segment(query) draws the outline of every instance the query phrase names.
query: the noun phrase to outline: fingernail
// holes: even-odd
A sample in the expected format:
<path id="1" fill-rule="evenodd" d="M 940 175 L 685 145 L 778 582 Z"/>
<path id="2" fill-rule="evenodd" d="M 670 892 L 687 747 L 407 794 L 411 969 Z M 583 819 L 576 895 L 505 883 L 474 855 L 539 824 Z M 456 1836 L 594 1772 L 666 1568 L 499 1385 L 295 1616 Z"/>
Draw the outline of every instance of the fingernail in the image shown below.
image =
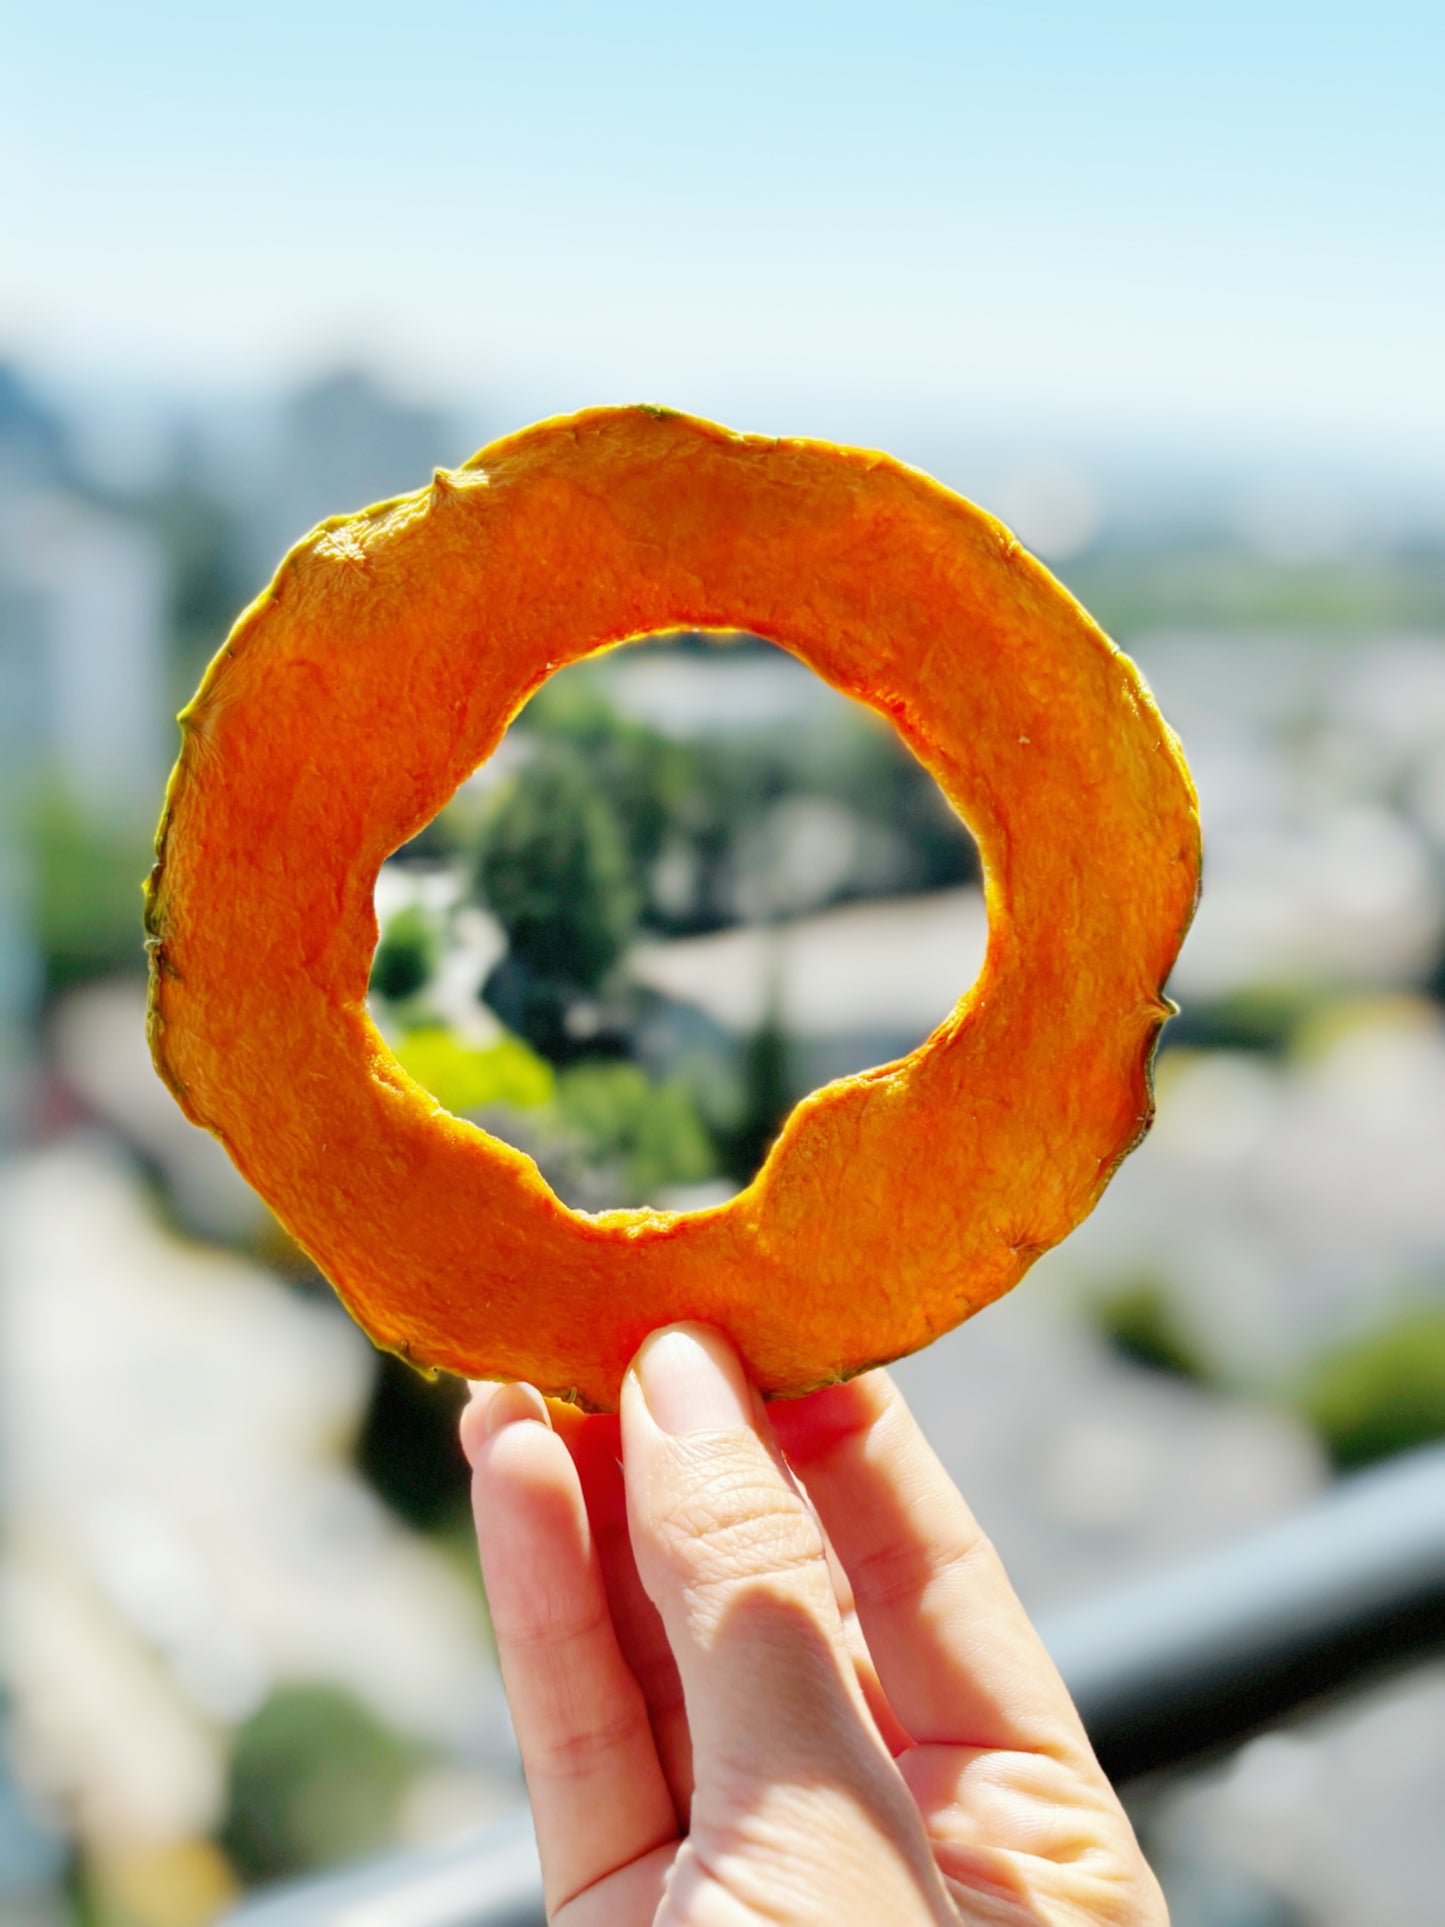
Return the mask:
<path id="1" fill-rule="evenodd" d="M 702 1326 L 677 1326 L 652 1335 L 642 1346 L 633 1365 L 648 1410 L 661 1431 L 676 1436 L 753 1427 L 753 1408 L 749 1388 L 735 1351 L 721 1335 Z"/>
<path id="2" fill-rule="evenodd" d="M 471 1400 L 463 1412 L 460 1429 L 462 1446 L 468 1461 L 474 1464 L 482 1446 L 506 1426 L 523 1421 L 539 1422 L 551 1430 L 551 1419 L 544 1399 L 531 1385 L 520 1382 L 498 1385 L 488 1382 L 473 1384 Z"/>
<path id="3" fill-rule="evenodd" d="M 515 1382 L 501 1386 L 494 1394 L 487 1407 L 485 1421 L 486 1435 L 491 1438 L 508 1425 L 523 1421 L 541 1422 L 550 1431 L 551 1423 L 545 1401 L 539 1392 L 528 1383 Z"/>

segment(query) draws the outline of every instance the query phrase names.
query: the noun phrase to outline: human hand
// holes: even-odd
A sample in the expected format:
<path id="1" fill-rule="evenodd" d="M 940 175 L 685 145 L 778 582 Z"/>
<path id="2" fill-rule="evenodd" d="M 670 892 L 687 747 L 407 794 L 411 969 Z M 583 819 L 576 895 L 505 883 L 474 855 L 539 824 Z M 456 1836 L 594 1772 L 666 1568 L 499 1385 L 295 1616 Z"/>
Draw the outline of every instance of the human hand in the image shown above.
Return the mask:
<path id="1" fill-rule="evenodd" d="M 1062 1683 L 989 1546 L 884 1372 L 765 1409 L 724 1337 L 685 1325 L 652 1335 L 626 1375 L 620 1418 L 585 1418 L 521 1385 L 478 1387 L 462 1418 L 484 1578 L 537 1831 L 549 1920 L 561 1927 L 793 1927 L 822 1922 L 878 1927 L 967 1922 L 1003 1927 L 1168 1927 L 1164 1902 Z"/>

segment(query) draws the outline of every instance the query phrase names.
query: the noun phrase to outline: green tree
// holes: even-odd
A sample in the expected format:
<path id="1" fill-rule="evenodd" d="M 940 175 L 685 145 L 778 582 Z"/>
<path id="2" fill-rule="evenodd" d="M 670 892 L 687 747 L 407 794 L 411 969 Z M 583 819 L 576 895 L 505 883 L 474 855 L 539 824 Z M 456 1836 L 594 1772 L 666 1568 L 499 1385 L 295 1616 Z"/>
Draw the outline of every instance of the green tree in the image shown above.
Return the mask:
<path id="1" fill-rule="evenodd" d="M 97 976 L 146 969 L 140 888 L 154 858 L 147 828 L 115 816 L 105 818 L 85 808 L 64 787 L 48 786 L 33 798 L 24 819 L 32 881 L 34 930 L 41 956 L 45 989 L 52 993 Z"/>
<path id="2" fill-rule="evenodd" d="M 1445 1306 L 1431 1305 L 1408 1311 L 1389 1324 L 1331 1355 L 1319 1365 L 1303 1394 L 1303 1411 L 1319 1430 L 1337 1467 L 1354 1468 L 1445 1435 Z"/>
<path id="3" fill-rule="evenodd" d="M 564 1072 L 559 1080 L 558 1108 L 563 1121 L 581 1134 L 595 1164 L 616 1167 L 634 1201 L 642 1202 L 664 1186 L 693 1183 L 713 1175 L 716 1164 L 713 1148 L 689 1090 L 677 1079 L 655 1085 L 636 1064 L 591 1060 Z"/>
<path id="4" fill-rule="evenodd" d="M 279 1686 L 237 1734 L 230 1764 L 228 1812 L 219 1841 L 244 1879 L 253 1882 L 293 1875 L 375 1851 L 390 1840 L 400 1799 L 415 1765 L 415 1753 L 347 1692 L 321 1684 Z"/>
<path id="5" fill-rule="evenodd" d="M 485 992 L 510 1028 L 519 1029 L 547 1056 L 565 1052 L 567 1008 L 579 998 L 597 990 L 613 968 L 636 926 L 640 904 L 623 832 L 610 799 L 595 782 L 575 748 L 563 743 L 545 743 L 501 794 L 482 827 L 476 875 L 479 894 L 507 933 L 511 969 L 494 972 Z"/>
<path id="6" fill-rule="evenodd" d="M 734 1128 L 724 1136 L 722 1147 L 725 1169 L 738 1183 L 748 1184 L 758 1172 L 793 1104 L 789 1039 L 776 1008 L 772 1008 L 746 1042 L 743 1055 L 743 1097 L 740 1115 Z"/>
<path id="7" fill-rule="evenodd" d="M 697 754 L 693 746 L 667 738 L 648 725 L 621 715 L 590 680 L 567 678 L 550 682 L 528 708 L 525 725 L 528 734 L 570 747 L 612 806 L 637 878 L 643 878 L 660 853 L 671 828 L 686 819 L 698 781 Z"/>
<path id="8" fill-rule="evenodd" d="M 1163 1280 L 1146 1272 L 1125 1278 L 1095 1301 L 1092 1308 L 1098 1327 L 1113 1351 L 1132 1363 L 1157 1372 L 1199 1382 L 1207 1382 L 1209 1375 L 1205 1362 L 1175 1310 Z"/>
<path id="9" fill-rule="evenodd" d="M 370 980 L 372 989 L 390 1002 L 398 1002 L 414 996 L 431 980 L 440 958 L 441 940 L 434 922 L 420 906 L 411 905 L 399 911 L 389 919 L 374 955 Z"/>

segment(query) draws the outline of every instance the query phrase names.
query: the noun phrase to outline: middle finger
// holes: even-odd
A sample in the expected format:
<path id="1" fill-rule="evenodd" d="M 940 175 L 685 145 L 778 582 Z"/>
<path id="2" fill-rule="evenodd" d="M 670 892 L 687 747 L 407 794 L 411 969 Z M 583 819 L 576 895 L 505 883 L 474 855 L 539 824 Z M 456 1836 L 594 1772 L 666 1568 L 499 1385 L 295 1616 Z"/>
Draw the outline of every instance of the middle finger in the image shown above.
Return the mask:
<path id="1" fill-rule="evenodd" d="M 613 1622 L 624 1658 L 642 1690 L 657 1750 L 682 1831 L 686 1829 L 693 1789 L 692 1747 L 678 1670 L 659 1615 L 640 1581 L 627 1527 L 625 1490 L 621 1467 L 620 1422 L 615 1414 L 585 1416 L 573 1406 L 551 1405 L 553 1424 L 571 1453 L 581 1484 Z"/>

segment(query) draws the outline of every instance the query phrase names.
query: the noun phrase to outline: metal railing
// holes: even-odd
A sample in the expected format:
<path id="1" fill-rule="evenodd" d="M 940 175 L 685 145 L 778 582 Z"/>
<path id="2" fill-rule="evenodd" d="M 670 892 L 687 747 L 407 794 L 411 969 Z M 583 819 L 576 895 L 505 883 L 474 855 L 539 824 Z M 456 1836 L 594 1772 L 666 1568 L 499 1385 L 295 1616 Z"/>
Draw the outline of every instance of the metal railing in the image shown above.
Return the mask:
<path id="1" fill-rule="evenodd" d="M 1116 1781 L 1198 1760 L 1327 1695 L 1338 1694 L 1445 1646 L 1445 1446 L 1426 1448 L 1345 1480 L 1298 1513 L 1243 1540 L 1039 1621 L 1041 1630 L 1079 1706 L 1106 1769 Z M 256 1896 L 228 1916 L 228 1927 L 539 1927 L 544 1918 L 530 1821 L 524 1808 L 502 1825 L 447 1848 L 394 1856 Z"/>

